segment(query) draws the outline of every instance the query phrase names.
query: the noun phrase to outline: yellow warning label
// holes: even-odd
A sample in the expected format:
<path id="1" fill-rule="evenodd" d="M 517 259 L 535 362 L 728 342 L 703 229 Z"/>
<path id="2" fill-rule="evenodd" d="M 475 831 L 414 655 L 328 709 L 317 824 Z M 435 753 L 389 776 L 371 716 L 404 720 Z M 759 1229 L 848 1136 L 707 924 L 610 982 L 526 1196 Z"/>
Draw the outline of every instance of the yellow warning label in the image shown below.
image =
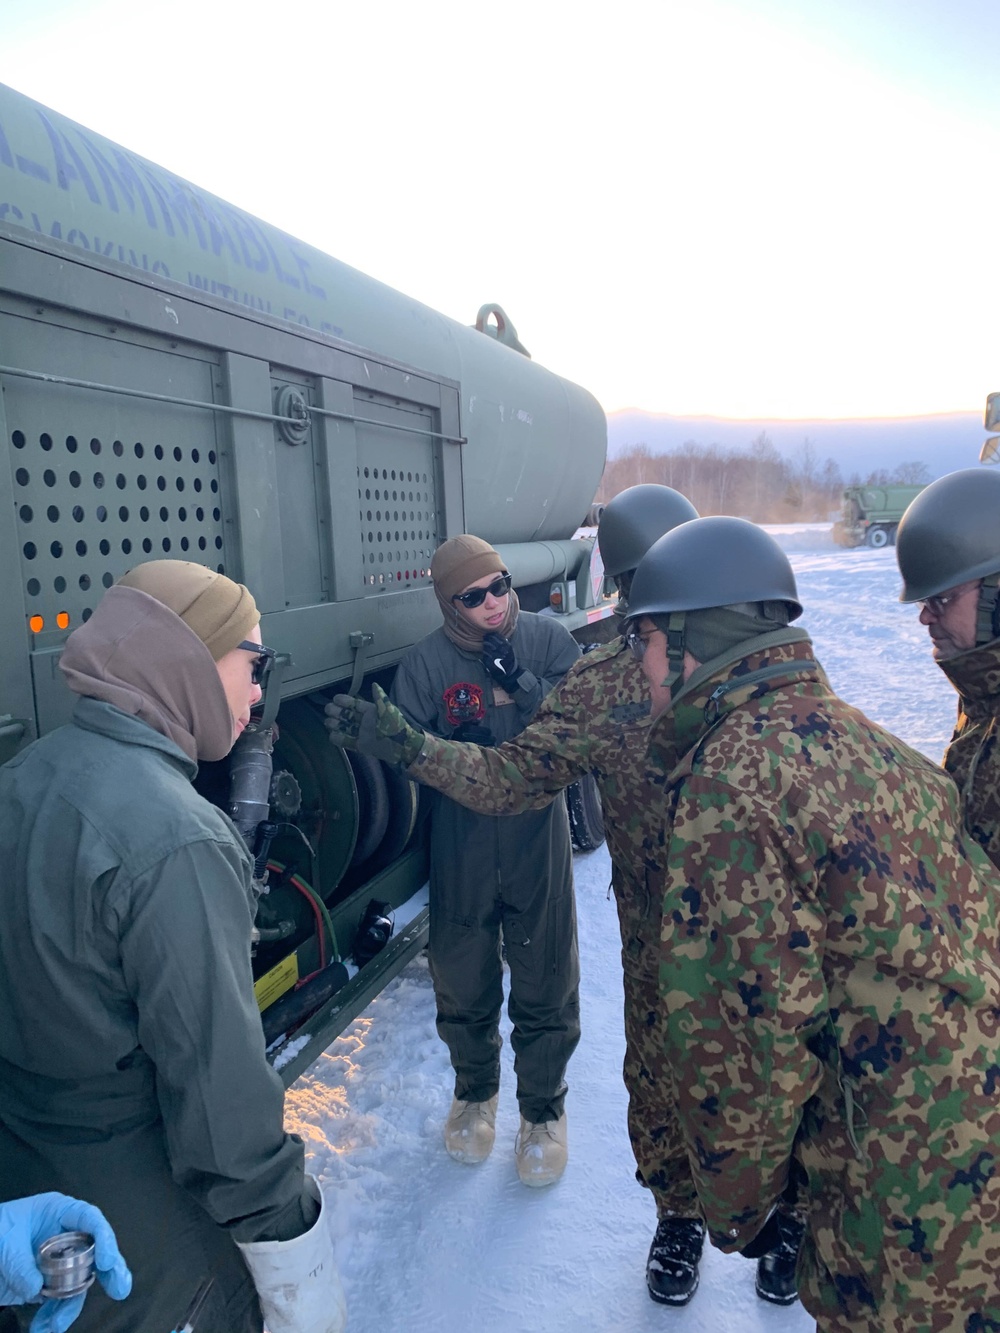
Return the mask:
<path id="1" fill-rule="evenodd" d="M 293 952 L 258 979 L 253 986 L 258 1007 L 262 1012 L 296 983 L 299 975 L 297 954 Z"/>

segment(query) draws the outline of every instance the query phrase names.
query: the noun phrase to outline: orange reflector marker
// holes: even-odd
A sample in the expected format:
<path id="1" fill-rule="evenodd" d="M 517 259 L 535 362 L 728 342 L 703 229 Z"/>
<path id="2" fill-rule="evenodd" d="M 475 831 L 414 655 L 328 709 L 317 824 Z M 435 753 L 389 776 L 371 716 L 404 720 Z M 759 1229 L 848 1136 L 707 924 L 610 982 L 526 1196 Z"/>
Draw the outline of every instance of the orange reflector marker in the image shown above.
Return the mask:
<path id="1" fill-rule="evenodd" d="M 70 621 L 70 617 L 68 613 L 64 612 L 59 612 L 56 617 L 56 621 L 58 628 L 63 629 L 68 628 Z"/>
<path id="2" fill-rule="evenodd" d="M 44 620 L 42 616 L 38 615 L 32 615 L 29 620 L 29 627 L 33 633 L 39 633 L 44 627 Z"/>

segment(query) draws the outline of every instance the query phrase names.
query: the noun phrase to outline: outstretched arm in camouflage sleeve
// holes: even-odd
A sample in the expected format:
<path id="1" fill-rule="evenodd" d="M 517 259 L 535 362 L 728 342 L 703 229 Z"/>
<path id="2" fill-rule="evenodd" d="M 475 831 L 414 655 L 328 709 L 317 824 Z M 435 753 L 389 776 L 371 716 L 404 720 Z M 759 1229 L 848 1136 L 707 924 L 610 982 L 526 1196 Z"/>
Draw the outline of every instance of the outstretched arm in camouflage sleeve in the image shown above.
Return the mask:
<path id="1" fill-rule="evenodd" d="M 489 815 L 507 815 L 545 807 L 566 787 L 592 771 L 602 785 L 602 795 L 627 798 L 622 776 L 636 768 L 636 756 L 644 749 L 649 715 L 649 696 L 640 670 L 625 651 L 613 646 L 598 650 L 577 662 L 563 681 L 544 698 L 533 721 L 513 739 L 493 749 L 439 738 L 432 730 L 413 726 L 412 711 L 404 713 L 375 686 L 375 705 L 341 695 L 328 705 L 326 723 L 332 742 L 346 748 L 356 748 L 396 764 L 409 763 L 408 776 L 439 791 L 476 812 Z M 419 681 L 408 683 L 407 698 L 420 703 Z"/>
<path id="2" fill-rule="evenodd" d="M 668 852 L 662 926 L 661 990 L 668 1010 L 668 1053 L 697 1191 L 714 1243 L 724 1250 L 742 1250 L 754 1237 L 784 1189 L 803 1106 L 816 1089 L 822 1069 L 807 1043 L 827 1022 L 828 1000 L 820 956 L 825 934 L 824 915 L 793 867 L 812 861 L 815 848 L 795 850 L 787 830 L 763 804 L 706 777 L 691 776 L 681 786 Z"/>
<path id="3" fill-rule="evenodd" d="M 593 769 L 595 748 L 609 728 L 593 698 L 593 672 L 579 673 L 585 658 L 544 698 L 533 720 L 517 737 L 492 749 L 428 736 L 416 760 L 407 775 L 440 791 L 466 807 L 486 815 L 506 815 L 545 807 L 565 788 Z M 614 742 L 621 727 L 612 727 Z"/>

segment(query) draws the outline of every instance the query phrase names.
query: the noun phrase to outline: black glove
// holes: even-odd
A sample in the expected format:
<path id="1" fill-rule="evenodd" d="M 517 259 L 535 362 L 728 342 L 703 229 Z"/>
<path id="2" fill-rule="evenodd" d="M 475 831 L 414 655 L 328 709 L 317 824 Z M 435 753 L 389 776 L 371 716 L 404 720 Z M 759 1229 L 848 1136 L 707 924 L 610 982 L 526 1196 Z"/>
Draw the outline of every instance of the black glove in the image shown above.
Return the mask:
<path id="1" fill-rule="evenodd" d="M 486 747 L 494 747 L 496 742 L 491 729 L 484 724 L 473 721 L 466 721 L 459 725 L 449 738 L 455 741 L 471 743 Z"/>
<path id="2" fill-rule="evenodd" d="M 519 667 L 513 647 L 509 640 L 497 633 L 489 633 L 484 636 L 482 661 L 487 672 L 495 681 L 506 689 L 513 690 L 517 688 L 524 669 Z"/>

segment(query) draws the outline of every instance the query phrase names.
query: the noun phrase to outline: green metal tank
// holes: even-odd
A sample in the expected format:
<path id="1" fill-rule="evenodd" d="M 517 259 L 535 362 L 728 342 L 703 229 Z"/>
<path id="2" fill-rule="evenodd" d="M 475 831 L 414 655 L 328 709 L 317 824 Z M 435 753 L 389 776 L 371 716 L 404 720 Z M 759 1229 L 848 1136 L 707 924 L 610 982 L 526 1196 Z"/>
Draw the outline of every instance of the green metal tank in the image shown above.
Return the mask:
<path id="1" fill-rule="evenodd" d="M 243 309 L 275 317 L 368 348 L 397 361 L 459 382 L 462 396 L 463 469 L 466 527 L 497 544 L 566 539 L 582 522 L 603 471 L 607 426 L 601 406 L 584 389 L 532 363 L 501 316 L 483 332 L 460 324 L 269 225 L 15 91 L 0 84 L 0 224 L 21 228 L 210 294 Z"/>

